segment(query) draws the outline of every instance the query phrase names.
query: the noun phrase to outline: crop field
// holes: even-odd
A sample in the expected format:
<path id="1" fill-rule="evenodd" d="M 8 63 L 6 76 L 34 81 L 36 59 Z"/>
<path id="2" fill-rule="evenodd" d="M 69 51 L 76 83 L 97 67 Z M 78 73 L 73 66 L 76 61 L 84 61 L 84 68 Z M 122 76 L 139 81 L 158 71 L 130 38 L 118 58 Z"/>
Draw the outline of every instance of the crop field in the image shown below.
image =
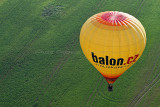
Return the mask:
<path id="1" fill-rule="evenodd" d="M 160 0 L 0 0 L 0 107 L 85 107 L 126 107 L 130 106 L 143 107 L 160 107 L 160 32 Z M 102 76 L 89 62 L 85 57 L 80 47 L 79 38 L 81 28 L 84 22 L 90 17 L 95 14 L 104 11 L 120 11 L 128 13 L 139 19 L 145 28 L 147 36 L 147 44 L 144 52 L 140 59 L 129 69 L 121 76 L 117 80 L 114 84 L 114 88 L 112 92 L 108 92 L 108 84 Z"/>

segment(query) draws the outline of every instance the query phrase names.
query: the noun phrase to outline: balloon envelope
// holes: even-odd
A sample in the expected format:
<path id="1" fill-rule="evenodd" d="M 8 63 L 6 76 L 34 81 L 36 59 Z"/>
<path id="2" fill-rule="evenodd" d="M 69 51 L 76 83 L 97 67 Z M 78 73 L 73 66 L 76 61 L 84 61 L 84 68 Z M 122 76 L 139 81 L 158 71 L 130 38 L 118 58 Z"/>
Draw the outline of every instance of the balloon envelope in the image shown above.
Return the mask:
<path id="1" fill-rule="evenodd" d="M 118 77 L 120 76 L 138 60 L 142 54 L 144 50 L 146 43 L 146 34 L 143 26 L 142 25 L 139 20 L 138 20 L 134 17 L 126 13 L 114 11 L 107 11 L 105 12 L 99 13 L 91 17 L 86 21 L 82 27 L 80 35 L 80 44 L 83 52 L 86 57 L 89 61 L 106 79 L 109 84 L 113 84 Z"/>

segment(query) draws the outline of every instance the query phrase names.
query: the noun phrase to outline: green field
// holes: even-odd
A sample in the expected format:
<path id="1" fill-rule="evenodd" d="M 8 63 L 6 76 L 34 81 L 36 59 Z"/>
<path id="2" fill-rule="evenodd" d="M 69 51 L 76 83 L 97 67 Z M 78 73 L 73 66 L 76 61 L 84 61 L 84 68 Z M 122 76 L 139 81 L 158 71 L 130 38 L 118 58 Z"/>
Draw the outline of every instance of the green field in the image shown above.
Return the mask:
<path id="1" fill-rule="evenodd" d="M 160 0 L 0 0 L 0 107 L 69 107 L 84 107 L 82 106 L 91 107 L 89 106 L 98 107 L 125 107 L 129 106 L 146 107 L 146 106 L 153 107 L 160 107 L 160 39 L 160 35 L 159 31 L 160 27 L 159 21 L 160 15 Z M 94 14 L 105 11 L 122 11 L 133 15 L 141 21 L 146 31 L 147 37 L 147 44 L 144 52 L 140 59 L 129 69 L 114 83 L 114 92 L 108 92 L 106 79 L 105 81 L 101 75 L 88 61 L 85 57 L 80 47 L 79 40 L 80 29 L 85 21 Z"/>

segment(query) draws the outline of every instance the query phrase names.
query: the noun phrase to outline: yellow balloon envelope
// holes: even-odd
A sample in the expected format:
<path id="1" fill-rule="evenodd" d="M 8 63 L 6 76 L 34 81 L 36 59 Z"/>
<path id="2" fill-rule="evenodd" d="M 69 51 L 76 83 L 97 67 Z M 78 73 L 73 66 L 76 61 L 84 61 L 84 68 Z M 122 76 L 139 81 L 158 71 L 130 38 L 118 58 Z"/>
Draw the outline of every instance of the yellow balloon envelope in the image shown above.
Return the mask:
<path id="1" fill-rule="evenodd" d="M 89 18 L 84 24 L 81 30 L 80 37 L 80 44 L 83 52 L 86 57 L 93 66 L 102 74 L 109 84 L 113 84 L 118 77 L 120 76 L 138 60 L 142 54 L 144 50 L 146 43 L 146 34 L 143 26 L 142 25 L 139 20 L 138 20 L 134 17 L 126 13 L 114 11 L 107 11 L 105 12 L 99 13 Z"/>

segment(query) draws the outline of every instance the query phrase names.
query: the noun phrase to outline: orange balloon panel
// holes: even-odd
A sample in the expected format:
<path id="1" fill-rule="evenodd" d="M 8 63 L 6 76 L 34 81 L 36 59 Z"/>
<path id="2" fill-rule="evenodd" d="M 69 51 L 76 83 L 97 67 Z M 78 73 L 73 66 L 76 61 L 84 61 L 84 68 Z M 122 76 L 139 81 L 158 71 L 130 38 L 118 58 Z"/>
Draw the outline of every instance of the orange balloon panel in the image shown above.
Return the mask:
<path id="1" fill-rule="evenodd" d="M 89 18 L 84 24 L 81 30 L 80 37 L 80 43 L 82 50 L 86 57 L 89 61 L 106 79 L 109 83 L 114 83 L 117 78 L 121 75 L 129 68 L 139 59 L 143 52 L 146 44 L 146 34 L 144 29 L 141 23 L 134 17 L 126 13 L 114 11 L 107 11 L 105 12 L 99 13 Z"/>

